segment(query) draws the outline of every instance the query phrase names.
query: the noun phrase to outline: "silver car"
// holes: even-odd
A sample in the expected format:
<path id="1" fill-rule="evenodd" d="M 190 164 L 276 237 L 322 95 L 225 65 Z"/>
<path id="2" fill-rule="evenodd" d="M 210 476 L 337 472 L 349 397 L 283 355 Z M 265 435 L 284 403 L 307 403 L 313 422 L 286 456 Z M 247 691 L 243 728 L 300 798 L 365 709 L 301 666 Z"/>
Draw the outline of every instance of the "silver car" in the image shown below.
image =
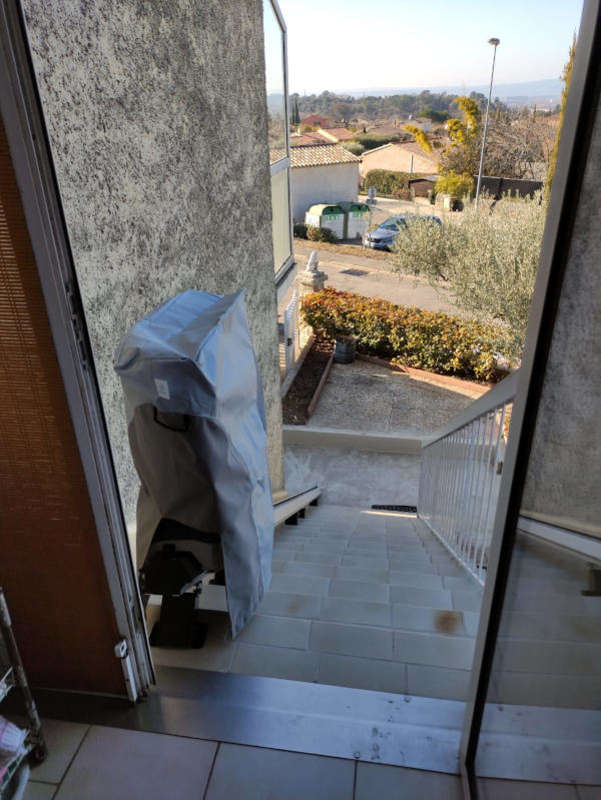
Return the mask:
<path id="1" fill-rule="evenodd" d="M 384 221 L 377 229 L 367 232 L 364 237 L 363 242 L 364 246 L 374 249 L 392 250 L 400 229 L 407 226 L 407 219 L 416 218 L 435 224 L 442 225 L 441 221 L 437 216 L 408 214 L 402 214 L 393 216 Z"/>

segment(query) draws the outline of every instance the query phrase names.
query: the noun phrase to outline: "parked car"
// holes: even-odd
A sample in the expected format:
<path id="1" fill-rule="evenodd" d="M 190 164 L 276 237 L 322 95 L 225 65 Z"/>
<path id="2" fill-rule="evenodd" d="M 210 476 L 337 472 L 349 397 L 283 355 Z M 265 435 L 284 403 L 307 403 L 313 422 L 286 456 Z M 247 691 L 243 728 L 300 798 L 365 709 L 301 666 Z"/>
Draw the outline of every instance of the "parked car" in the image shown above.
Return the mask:
<path id="1" fill-rule="evenodd" d="M 436 216 L 429 215 L 401 214 L 390 217 L 384 221 L 377 229 L 367 232 L 363 239 L 364 246 L 374 249 L 392 250 L 400 229 L 407 226 L 407 220 L 412 219 L 418 219 L 433 224 L 442 225 L 440 218 Z"/>

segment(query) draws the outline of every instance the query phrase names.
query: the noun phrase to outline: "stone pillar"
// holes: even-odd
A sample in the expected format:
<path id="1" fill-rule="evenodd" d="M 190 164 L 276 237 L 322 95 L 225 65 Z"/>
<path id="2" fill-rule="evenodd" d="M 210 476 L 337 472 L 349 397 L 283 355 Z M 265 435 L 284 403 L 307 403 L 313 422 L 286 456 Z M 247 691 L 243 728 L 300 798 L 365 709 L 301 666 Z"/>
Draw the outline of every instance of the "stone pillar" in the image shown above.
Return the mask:
<path id="1" fill-rule="evenodd" d="M 317 251 L 313 250 L 310 254 L 305 270 L 297 274 L 296 281 L 296 287 L 298 294 L 298 302 L 301 303 L 304 296 L 323 289 L 327 278 L 327 274 L 319 269 L 319 265 Z M 301 314 L 299 312 L 299 340 L 302 348 L 306 344 L 313 332 L 312 328 L 304 322 Z"/>
<path id="2" fill-rule="evenodd" d="M 319 265 L 317 251 L 313 250 L 310 255 L 305 270 L 297 274 L 296 283 L 299 299 L 306 295 L 323 289 L 327 278 L 327 274 L 319 269 Z"/>

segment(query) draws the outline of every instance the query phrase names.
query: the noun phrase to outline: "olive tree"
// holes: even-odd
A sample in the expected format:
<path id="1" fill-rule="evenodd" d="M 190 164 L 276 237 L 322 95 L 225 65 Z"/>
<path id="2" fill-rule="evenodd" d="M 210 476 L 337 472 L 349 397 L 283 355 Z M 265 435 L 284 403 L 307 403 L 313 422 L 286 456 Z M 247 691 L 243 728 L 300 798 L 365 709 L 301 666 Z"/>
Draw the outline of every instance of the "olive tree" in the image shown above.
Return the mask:
<path id="1" fill-rule="evenodd" d="M 416 217 L 409 219 L 397 238 L 393 260 L 394 267 L 399 273 L 425 276 L 436 287 L 449 293 L 458 305 L 482 321 L 499 323 L 499 347 L 510 360 L 517 361 L 521 358 L 530 304 L 537 270 L 546 211 L 546 207 L 539 192 L 532 198 L 505 198 L 495 203 L 481 205 L 477 212 L 472 206 L 459 215 L 449 215 L 442 226 Z"/>

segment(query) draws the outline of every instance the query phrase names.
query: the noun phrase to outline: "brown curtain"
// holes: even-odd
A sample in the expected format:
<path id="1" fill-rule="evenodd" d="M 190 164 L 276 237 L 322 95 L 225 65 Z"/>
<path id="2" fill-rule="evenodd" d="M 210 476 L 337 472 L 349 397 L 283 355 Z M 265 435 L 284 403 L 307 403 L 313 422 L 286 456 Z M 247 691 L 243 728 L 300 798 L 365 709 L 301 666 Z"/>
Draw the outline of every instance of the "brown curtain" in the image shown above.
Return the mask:
<path id="1" fill-rule="evenodd" d="M 0 120 L 0 583 L 4 586 L 18 641 L 32 685 L 124 694 L 121 669 L 112 651 L 118 637 L 94 520 L 25 219 L 4 130 Z"/>

